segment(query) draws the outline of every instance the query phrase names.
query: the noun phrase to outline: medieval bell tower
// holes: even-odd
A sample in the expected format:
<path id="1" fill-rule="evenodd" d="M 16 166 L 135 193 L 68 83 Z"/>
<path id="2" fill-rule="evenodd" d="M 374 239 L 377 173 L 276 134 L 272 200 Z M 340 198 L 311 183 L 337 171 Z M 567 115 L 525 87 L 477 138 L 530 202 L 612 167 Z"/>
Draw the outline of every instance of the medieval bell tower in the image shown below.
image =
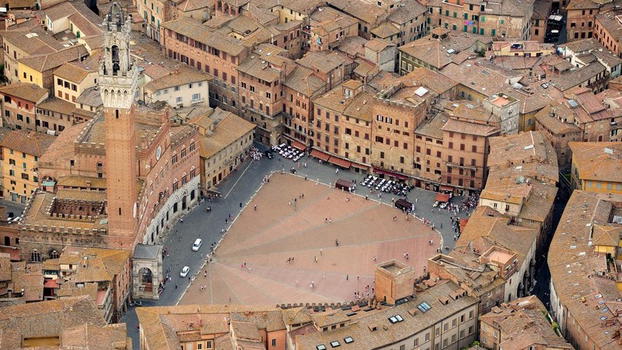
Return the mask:
<path id="1" fill-rule="evenodd" d="M 113 3 L 112 7 L 104 22 L 104 55 L 99 71 L 99 84 L 100 92 L 103 103 L 103 112 L 105 124 L 105 165 L 107 189 L 107 203 L 109 248 L 132 249 L 137 229 L 137 200 L 138 192 L 137 179 L 136 138 L 134 108 L 134 99 L 137 87 L 138 73 L 137 67 L 132 64 L 130 56 L 130 47 L 131 17 L 126 17 L 117 3 Z"/>

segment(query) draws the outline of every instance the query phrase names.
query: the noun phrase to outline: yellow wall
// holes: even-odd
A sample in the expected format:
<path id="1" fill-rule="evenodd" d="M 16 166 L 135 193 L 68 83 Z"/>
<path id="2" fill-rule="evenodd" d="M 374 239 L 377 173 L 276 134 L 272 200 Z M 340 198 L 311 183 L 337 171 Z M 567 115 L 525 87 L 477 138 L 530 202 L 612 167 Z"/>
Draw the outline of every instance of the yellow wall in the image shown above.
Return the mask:
<path id="1" fill-rule="evenodd" d="M 605 181 L 600 181 L 582 180 L 582 190 L 590 192 L 601 193 L 605 193 L 622 194 L 622 183 L 609 182 Z"/>
<path id="2" fill-rule="evenodd" d="M 597 245 L 594 247 L 594 251 L 598 253 L 610 254 L 612 256 L 616 256 L 616 247 L 612 246 L 607 246 Z"/>
<path id="3" fill-rule="evenodd" d="M 37 157 L 17 151 L 12 150 L 7 148 L 3 148 L 2 172 L 3 177 L 4 199 L 15 201 L 25 201 L 39 185 L 35 169 L 37 169 L 38 159 Z M 28 179 L 23 179 L 22 174 L 27 175 Z M 22 197 L 17 197 L 11 194 L 16 194 Z M 15 164 L 11 164 L 12 159 Z"/>
<path id="4" fill-rule="evenodd" d="M 54 96 L 58 98 L 74 104 L 79 108 L 79 103 L 76 102 L 77 98 L 87 89 L 95 85 L 97 80 L 97 72 L 92 72 L 87 75 L 81 82 L 76 82 L 61 78 L 55 75 L 53 81 Z M 67 83 L 69 87 L 65 87 L 65 83 Z"/>
<path id="5" fill-rule="evenodd" d="M 475 101 L 480 102 L 489 97 L 461 84 L 460 83 L 457 87 L 457 95 L 462 98 Z"/>
<path id="6" fill-rule="evenodd" d="M 535 116 L 539 110 L 536 111 L 520 115 L 519 126 L 520 130 L 525 132 L 526 131 L 533 131 L 535 130 L 535 126 L 536 120 Z"/>
<path id="7" fill-rule="evenodd" d="M 32 83 L 37 85 L 42 88 L 44 88 L 43 83 L 43 74 L 40 72 L 32 68 L 21 63 L 18 63 L 18 72 L 19 78 L 21 82 Z"/>

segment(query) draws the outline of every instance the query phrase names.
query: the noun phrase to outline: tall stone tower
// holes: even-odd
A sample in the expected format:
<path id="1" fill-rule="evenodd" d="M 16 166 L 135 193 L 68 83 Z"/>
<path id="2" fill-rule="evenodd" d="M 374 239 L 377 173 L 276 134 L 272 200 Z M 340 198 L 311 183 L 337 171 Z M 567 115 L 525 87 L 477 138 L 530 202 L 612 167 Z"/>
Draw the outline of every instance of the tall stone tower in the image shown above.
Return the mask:
<path id="1" fill-rule="evenodd" d="M 136 138 L 134 108 L 134 99 L 137 87 L 138 75 L 137 67 L 132 64 L 130 57 L 130 47 L 131 17 L 126 17 L 118 4 L 114 3 L 104 22 L 104 55 L 99 71 L 99 82 L 100 92 L 103 103 L 103 111 L 105 123 L 105 147 L 106 151 L 105 162 L 107 192 L 108 233 L 109 237 L 108 246 L 111 248 L 132 249 L 137 229 L 137 198 L 138 194 L 137 181 Z"/>

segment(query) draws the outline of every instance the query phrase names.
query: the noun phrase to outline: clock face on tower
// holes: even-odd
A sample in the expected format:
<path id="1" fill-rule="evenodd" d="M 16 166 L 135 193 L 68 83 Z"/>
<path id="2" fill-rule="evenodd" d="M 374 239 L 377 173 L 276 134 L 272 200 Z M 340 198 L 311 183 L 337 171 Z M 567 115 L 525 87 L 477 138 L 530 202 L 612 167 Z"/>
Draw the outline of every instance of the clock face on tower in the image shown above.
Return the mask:
<path id="1" fill-rule="evenodd" d="M 162 148 L 160 144 L 156 150 L 156 160 L 159 160 L 161 156 Z"/>

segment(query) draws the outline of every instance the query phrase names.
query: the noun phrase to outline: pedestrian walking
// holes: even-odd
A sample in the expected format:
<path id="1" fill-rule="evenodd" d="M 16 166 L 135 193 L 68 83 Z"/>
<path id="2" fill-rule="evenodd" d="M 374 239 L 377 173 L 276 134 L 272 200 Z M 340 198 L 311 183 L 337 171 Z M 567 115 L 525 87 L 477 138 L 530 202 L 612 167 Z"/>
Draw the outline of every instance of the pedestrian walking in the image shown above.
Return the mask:
<path id="1" fill-rule="evenodd" d="M 239 204 L 240 208 L 242 208 L 243 204 L 241 201 Z"/>
<path id="2" fill-rule="evenodd" d="M 254 205 L 254 211 L 257 211 L 257 205 Z"/>

